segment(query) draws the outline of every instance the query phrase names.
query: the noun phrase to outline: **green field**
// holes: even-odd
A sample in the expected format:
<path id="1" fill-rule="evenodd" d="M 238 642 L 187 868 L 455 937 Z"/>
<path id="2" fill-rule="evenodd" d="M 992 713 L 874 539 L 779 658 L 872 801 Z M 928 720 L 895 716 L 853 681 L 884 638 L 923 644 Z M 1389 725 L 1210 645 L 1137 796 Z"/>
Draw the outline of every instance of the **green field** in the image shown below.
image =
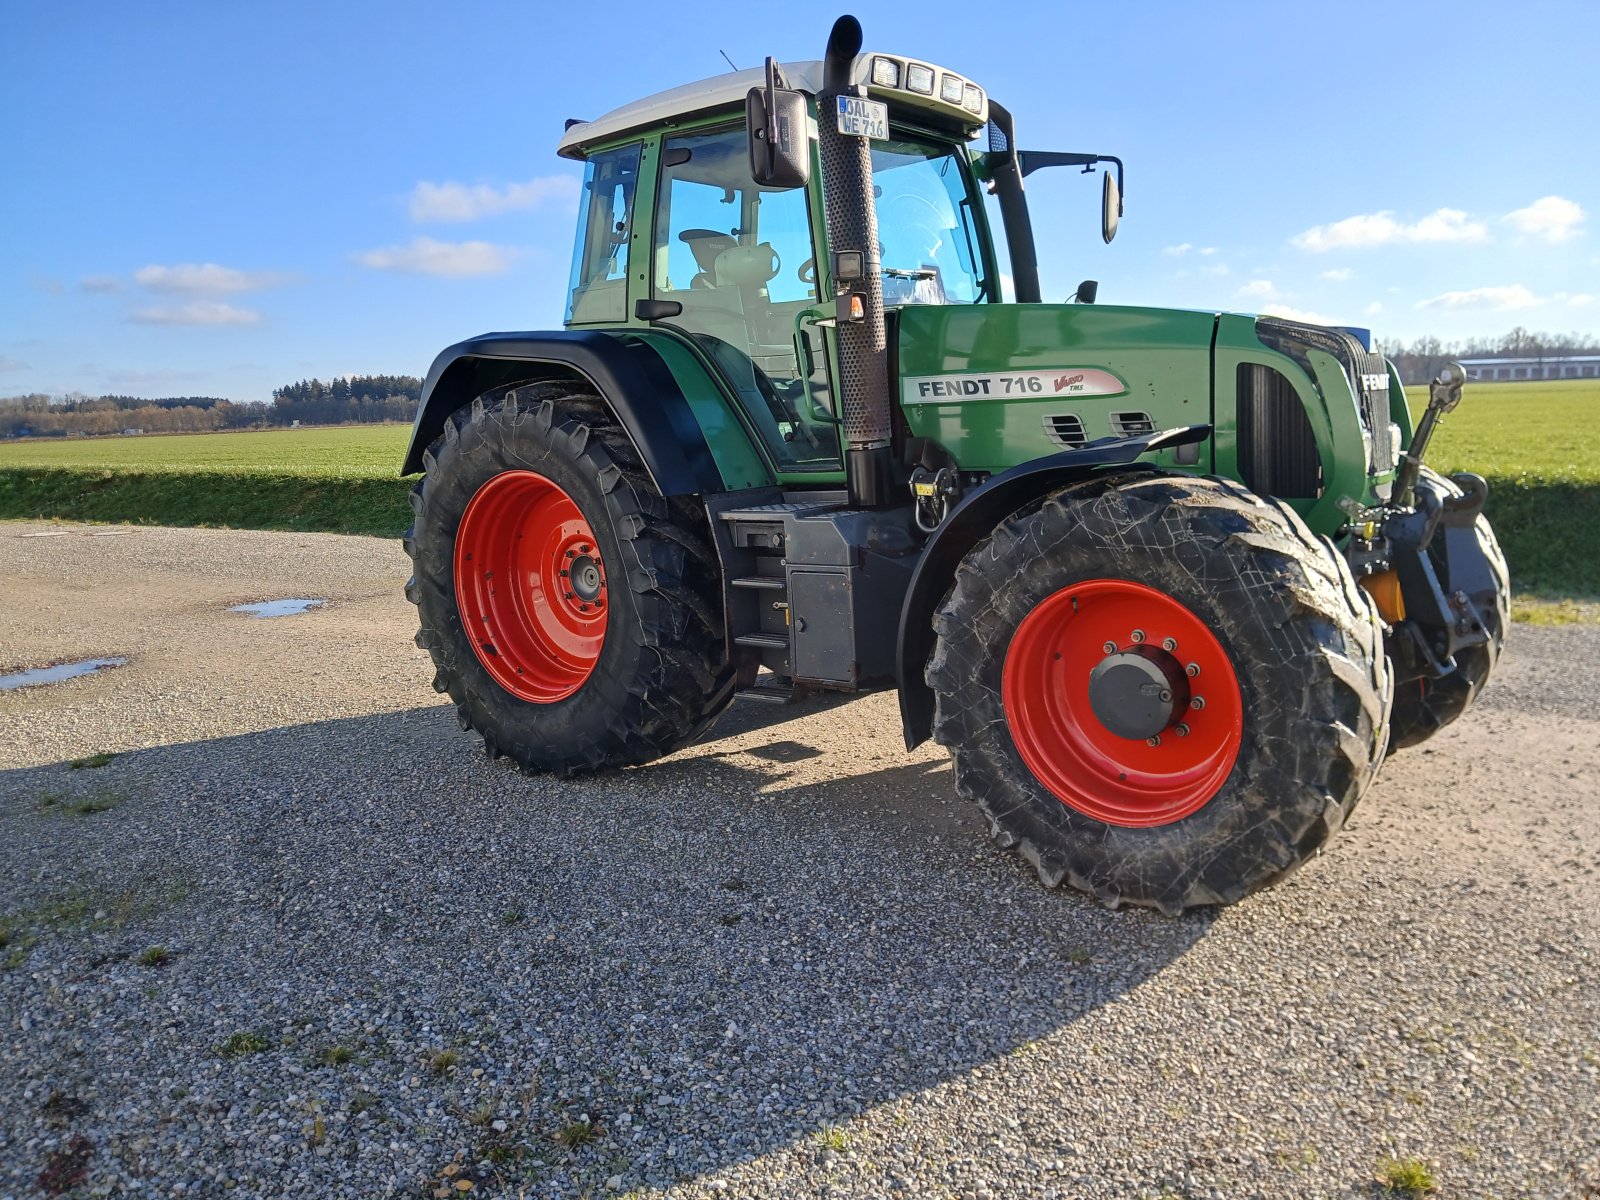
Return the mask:
<path id="1" fill-rule="evenodd" d="M 395 477 L 410 429 L 392 425 L 193 435 L 36 441 L 0 445 L 0 516 L 328 531 L 398 536 L 409 522 L 408 483 Z M 1461 407 L 1444 421 L 1429 453 L 1429 462 L 1443 471 L 1472 470 L 1489 478 L 1491 489 L 1488 511 L 1506 551 L 1518 591 L 1549 597 L 1600 598 L 1600 382 L 1470 384 Z M 1426 388 L 1412 388 L 1407 394 L 1416 412 L 1426 403 Z"/>
<path id="2" fill-rule="evenodd" d="M 410 426 L 396 425 L 342 426 L 183 435 L 34 440 L 0 445 L 0 470 L 19 468 L 85 468 L 151 472 L 188 471 L 331 477 L 395 478 L 410 436 Z"/>

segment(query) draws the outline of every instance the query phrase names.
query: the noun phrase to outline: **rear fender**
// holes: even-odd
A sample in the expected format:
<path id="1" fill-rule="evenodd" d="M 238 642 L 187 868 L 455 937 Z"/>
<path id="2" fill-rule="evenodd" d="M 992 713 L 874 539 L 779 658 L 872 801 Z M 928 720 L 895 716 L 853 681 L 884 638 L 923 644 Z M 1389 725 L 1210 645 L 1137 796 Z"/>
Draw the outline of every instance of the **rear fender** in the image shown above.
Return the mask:
<path id="1" fill-rule="evenodd" d="M 710 494 L 723 491 L 723 481 L 704 434 L 678 382 L 659 353 L 642 338 L 590 330 L 490 333 L 450 346 L 435 359 L 424 383 L 419 408 L 401 474 L 411 474 L 422 469 L 424 451 L 443 430 L 448 415 L 497 387 L 536 380 L 565 378 L 586 381 L 603 397 L 626 432 L 656 486 L 663 496 Z"/>
<path id="2" fill-rule="evenodd" d="M 931 737 L 935 699 L 924 678 L 924 669 L 934 645 L 933 616 L 950 587 L 961 560 L 1008 515 L 1052 491 L 1093 474 L 1134 463 L 1146 453 L 1204 441 L 1213 433 L 1211 425 L 1199 424 L 1123 439 L 1106 439 L 1024 463 L 988 480 L 962 500 L 927 543 L 909 586 L 900 617 L 897 653 L 897 673 L 903 730 L 908 750 Z"/>

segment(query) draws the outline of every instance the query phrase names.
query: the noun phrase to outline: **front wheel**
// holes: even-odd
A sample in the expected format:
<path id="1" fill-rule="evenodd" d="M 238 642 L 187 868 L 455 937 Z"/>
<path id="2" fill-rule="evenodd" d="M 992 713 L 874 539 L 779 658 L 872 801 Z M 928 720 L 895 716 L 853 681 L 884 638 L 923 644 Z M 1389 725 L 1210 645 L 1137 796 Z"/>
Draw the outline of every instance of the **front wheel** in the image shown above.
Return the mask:
<path id="1" fill-rule="evenodd" d="M 567 774 L 646 762 L 677 749 L 704 730 L 731 698 L 734 680 L 725 648 L 719 601 L 720 574 L 701 509 L 660 495 L 598 395 L 570 383 L 539 383 L 499 390 L 452 414 L 425 458 L 426 474 L 412 491 L 415 525 L 404 542 L 415 570 L 406 592 L 419 609 L 418 644 L 429 651 L 437 671 L 433 686 L 456 701 L 460 725 L 480 732 L 490 756 L 507 755 L 524 768 Z"/>
<path id="2" fill-rule="evenodd" d="M 1077 483 L 1012 516 L 967 556 L 936 619 L 938 638 L 926 675 L 936 694 L 935 738 L 952 751 L 958 791 L 981 805 L 1000 844 L 1018 847 L 1049 887 L 1064 882 L 1109 904 L 1148 905 L 1173 913 L 1195 905 L 1232 902 L 1292 871 L 1336 832 L 1380 769 L 1392 690 L 1378 613 L 1329 543 L 1312 535 L 1292 511 L 1225 481 L 1144 473 Z"/>

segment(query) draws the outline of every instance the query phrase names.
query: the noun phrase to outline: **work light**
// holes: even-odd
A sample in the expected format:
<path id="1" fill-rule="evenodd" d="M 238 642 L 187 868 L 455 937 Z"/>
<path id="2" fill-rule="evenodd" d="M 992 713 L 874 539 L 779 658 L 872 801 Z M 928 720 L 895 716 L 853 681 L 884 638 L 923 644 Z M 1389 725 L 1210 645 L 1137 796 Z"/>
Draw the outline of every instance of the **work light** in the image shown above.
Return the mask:
<path id="1" fill-rule="evenodd" d="M 873 83 L 878 86 L 898 88 L 900 84 L 901 70 L 900 63 L 893 59 L 880 56 L 875 56 L 873 61 L 871 78 Z"/>

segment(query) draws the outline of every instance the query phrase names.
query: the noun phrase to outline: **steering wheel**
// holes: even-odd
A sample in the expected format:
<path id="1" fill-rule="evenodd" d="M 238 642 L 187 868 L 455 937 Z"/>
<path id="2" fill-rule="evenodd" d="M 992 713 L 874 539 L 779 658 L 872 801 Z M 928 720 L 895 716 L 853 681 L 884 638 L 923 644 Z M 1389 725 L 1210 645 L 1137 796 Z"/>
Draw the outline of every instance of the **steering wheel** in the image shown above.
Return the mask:
<path id="1" fill-rule="evenodd" d="M 805 261 L 798 269 L 797 274 L 800 282 L 810 285 L 815 284 L 816 278 L 816 260 L 814 256 Z"/>

